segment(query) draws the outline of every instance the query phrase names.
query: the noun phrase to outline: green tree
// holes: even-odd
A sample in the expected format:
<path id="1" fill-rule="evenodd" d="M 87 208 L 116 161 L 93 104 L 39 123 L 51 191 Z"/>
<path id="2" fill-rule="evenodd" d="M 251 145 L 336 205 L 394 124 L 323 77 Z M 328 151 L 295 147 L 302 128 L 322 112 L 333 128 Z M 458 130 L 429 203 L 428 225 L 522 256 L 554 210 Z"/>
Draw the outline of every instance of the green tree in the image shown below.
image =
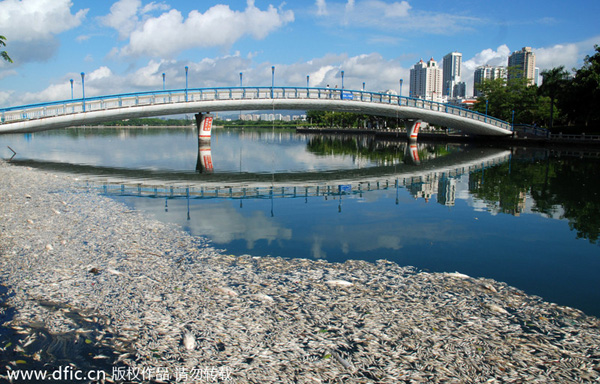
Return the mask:
<path id="1" fill-rule="evenodd" d="M 543 82 L 539 89 L 539 93 L 550 98 L 550 115 L 549 128 L 552 129 L 554 124 L 554 112 L 555 102 L 558 97 L 564 96 L 567 87 L 569 83 L 569 73 L 566 71 L 564 65 L 547 70 L 543 70 L 541 74 L 543 78 Z"/>
<path id="2" fill-rule="evenodd" d="M 536 85 L 530 85 L 530 81 L 523 76 L 513 75 L 508 81 L 503 78 L 491 80 L 485 80 L 477 87 L 482 93 L 474 107 L 477 112 L 484 113 L 487 111 L 488 115 L 507 121 L 512 122 L 514 113 L 514 122 L 519 123 L 530 124 L 541 123 L 549 113 L 550 109 L 550 99 L 544 96 L 538 95 L 538 89 Z M 520 71 L 519 69 L 509 68 L 510 72 Z"/>
<path id="3" fill-rule="evenodd" d="M 586 56 L 583 66 L 577 70 L 571 84 L 565 103 L 567 106 L 567 112 L 570 122 L 587 126 L 600 123 L 600 108 L 597 107 L 600 105 L 600 46 L 595 45 L 595 54 L 591 56 Z"/>
<path id="4" fill-rule="evenodd" d="M 6 51 L 0 51 L 0 55 L 4 61 L 6 61 L 10 63 L 13 63 L 12 59 L 11 59 Z M 2 47 L 6 46 L 5 39 L 6 41 L 6 37 L 1 35 L 0 36 L 0 47 Z"/>

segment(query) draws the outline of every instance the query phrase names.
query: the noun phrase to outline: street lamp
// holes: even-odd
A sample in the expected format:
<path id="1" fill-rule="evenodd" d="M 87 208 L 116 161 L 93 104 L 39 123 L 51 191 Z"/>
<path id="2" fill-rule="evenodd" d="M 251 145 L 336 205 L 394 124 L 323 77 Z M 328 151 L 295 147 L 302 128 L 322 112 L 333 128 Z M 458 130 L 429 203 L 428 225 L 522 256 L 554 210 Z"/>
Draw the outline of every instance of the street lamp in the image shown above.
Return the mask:
<path id="1" fill-rule="evenodd" d="M 240 79 L 240 87 L 243 87 L 243 73 L 241 72 L 239 73 Z"/>
<path id="2" fill-rule="evenodd" d="M 71 91 L 71 99 L 72 101 L 74 97 L 73 94 L 73 86 L 74 80 L 72 79 L 70 79 Z"/>
<path id="3" fill-rule="evenodd" d="M 186 83 L 185 90 L 185 100 L 187 103 L 188 99 L 188 68 L 189 70 L 188 66 L 185 66 Z"/>
<path id="4" fill-rule="evenodd" d="M 400 93 L 399 95 L 401 98 L 402 94 L 402 89 L 403 83 L 403 79 L 401 79 L 399 80 L 400 86 Z"/>
<path id="5" fill-rule="evenodd" d="M 490 100 L 486 99 L 486 112 L 485 110 L 486 117 L 488 114 L 488 105 L 489 101 Z"/>
<path id="6" fill-rule="evenodd" d="M 515 112 L 516 111 L 512 110 L 512 129 L 514 132 L 514 118 Z"/>
<path id="7" fill-rule="evenodd" d="M 341 74 L 341 88 L 343 92 L 344 86 L 344 72 L 342 69 Z"/>
<path id="8" fill-rule="evenodd" d="M 82 92 L 83 108 L 83 112 L 85 112 L 85 88 L 84 83 L 85 73 L 83 72 L 81 72 L 82 84 Z"/>
<path id="9" fill-rule="evenodd" d="M 164 73 L 162 73 L 163 85 L 163 90 L 165 90 L 166 78 L 166 74 Z"/>
<path id="10" fill-rule="evenodd" d="M 365 91 L 365 87 L 366 83 L 364 81 L 362 85 L 362 90 Z"/>
<path id="11" fill-rule="evenodd" d="M 276 67 L 272 66 L 272 81 L 271 94 L 271 98 L 275 97 L 274 96 L 273 94 L 274 82 L 274 78 L 275 68 Z"/>
<path id="12" fill-rule="evenodd" d="M 307 98 L 309 97 L 309 81 L 310 77 L 311 76 L 307 75 Z"/>

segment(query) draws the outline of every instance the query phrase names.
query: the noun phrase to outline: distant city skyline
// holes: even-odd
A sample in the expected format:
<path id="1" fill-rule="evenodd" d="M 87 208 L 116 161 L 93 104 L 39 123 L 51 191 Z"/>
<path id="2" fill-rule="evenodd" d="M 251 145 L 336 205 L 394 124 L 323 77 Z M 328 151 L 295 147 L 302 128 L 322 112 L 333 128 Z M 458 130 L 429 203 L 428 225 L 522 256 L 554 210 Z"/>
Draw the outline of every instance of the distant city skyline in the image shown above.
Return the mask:
<path id="1" fill-rule="evenodd" d="M 364 81 L 367 91 L 401 91 L 400 79 L 404 80 L 403 95 L 409 96 L 410 69 L 419 61 L 433 58 L 442 66 L 444 56 L 451 52 L 462 52 L 460 81 L 466 83 L 467 97 L 472 92 L 476 67 L 484 65 L 505 66 L 510 55 L 524 47 L 531 47 L 536 57 L 536 67 L 542 70 L 564 65 L 568 70 L 581 66 L 585 56 L 592 53 L 594 44 L 600 44 L 600 29 L 597 22 L 600 2 L 593 0 L 565 2 L 556 0 L 504 1 L 490 9 L 486 3 L 463 0 L 449 3 L 445 1 L 320 0 L 301 2 L 254 0 L 205 1 L 177 0 L 153 1 L 137 0 L 99 1 L 85 0 L 1 0 L 0 5 L 0 34 L 6 37 L 6 49 L 15 64 L 0 62 L 0 107 L 66 99 L 82 97 L 82 73 L 85 73 L 85 94 L 89 96 L 162 89 L 181 89 L 186 85 L 185 65 L 188 69 L 189 88 L 246 85 L 265 86 L 271 83 L 273 65 L 275 85 L 306 86 L 308 80 L 310 86 L 341 86 L 344 71 L 344 88 L 361 89 Z"/>

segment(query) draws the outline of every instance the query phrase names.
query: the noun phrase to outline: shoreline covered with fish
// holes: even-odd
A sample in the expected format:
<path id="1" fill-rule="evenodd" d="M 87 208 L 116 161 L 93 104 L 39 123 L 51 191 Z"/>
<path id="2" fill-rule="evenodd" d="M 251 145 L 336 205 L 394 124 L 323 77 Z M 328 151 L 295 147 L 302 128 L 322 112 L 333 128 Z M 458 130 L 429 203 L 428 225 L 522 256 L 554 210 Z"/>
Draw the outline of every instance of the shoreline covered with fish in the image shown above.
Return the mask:
<path id="1" fill-rule="evenodd" d="M 6 379 L 9 371 L 34 369 L 48 362 L 57 367 L 69 363 L 85 371 L 98 367 L 106 372 L 106 382 L 134 381 L 175 382 L 295 383 L 348 382 L 359 383 L 430 382 L 594 382 L 600 380 L 600 320 L 575 309 L 549 303 L 500 282 L 453 273 L 427 273 L 382 260 L 377 262 L 349 261 L 342 264 L 313 260 L 229 255 L 210 246 L 204 239 L 187 234 L 177 226 L 156 221 L 90 189 L 73 177 L 0 163 L 0 283 L 7 288 L 0 311 L 4 332 L 0 332 L 1 378 Z M 83 358 L 71 358 L 74 350 Z"/>

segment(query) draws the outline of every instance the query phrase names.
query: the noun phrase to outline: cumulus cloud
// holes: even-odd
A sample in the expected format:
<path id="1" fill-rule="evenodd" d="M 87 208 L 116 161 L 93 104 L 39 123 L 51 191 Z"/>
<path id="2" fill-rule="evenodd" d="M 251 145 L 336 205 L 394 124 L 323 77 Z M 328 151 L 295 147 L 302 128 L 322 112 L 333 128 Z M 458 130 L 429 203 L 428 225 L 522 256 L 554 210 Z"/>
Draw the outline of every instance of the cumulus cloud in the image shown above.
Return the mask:
<path id="1" fill-rule="evenodd" d="M 43 61 L 53 56 L 57 51 L 59 44 L 54 35 L 56 35 L 79 26 L 86 16 L 88 9 L 80 10 L 73 14 L 71 12 L 72 2 L 68 0 L 5 0 L 0 3 L 0 24 L 2 28 L 2 33 L 7 39 L 7 43 L 10 44 L 11 56 L 17 65 L 33 61 Z M 11 44 L 15 41 L 19 44 Z"/>
<path id="2" fill-rule="evenodd" d="M 137 28 L 140 22 L 150 17 L 149 14 L 155 11 L 165 11 L 170 9 L 168 4 L 151 2 L 143 7 L 141 0 L 119 0 L 112 5 L 108 15 L 99 18 L 102 24 L 113 28 L 118 32 L 121 39 L 125 39 L 129 37 L 129 34 Z"/>
<path id="3" fill-rule="evenodd" d="M 103 23 L 117 30 L 120 37 L 129 39 L 129 43 L 118 52 L 122 55 L 129 56 L 172 57 L 186 49 L 203 47 L 230 46 L 242 37 L 249 35 L 256 39 L 262 39 L 272 32 L 286 24 L 294 21 L 294 12 L 274 8 L 271 4 L 265 11 L 256 7 L 253 0 L 248 0 L 244 11 L 234 11 L 227 5 L 218 4 L 210 8 L 203 13 L 196 10 L 191 11 L 186 18 L 175 8 L 154 17 L 142 14 L 154 10 L 164 10 L 164 6 L 142 7 L 140 0 L 121 0 L 111 7 L 111 13 L 102 19 Z"/>
<path id="4" fill-rule="evenodd" d="M 541 70 L 554 68 L 563 65 L 567 71 L 580 66 L 581 66 L 585 56 L 589 54 L 593 54 L 593 46 L 600 43 L 600 35 L 599 35 L 580 42 L 574 43 L 559 44 L 549 47 L 533 48 L 533 50 L 536 55 L 536 64 Z"/>
<path id="5" fill-rule="evenodd" d="M 497 66 L 502 66 L 506 67 L 508 62 L 508 57 L 512 52 L 506 44 L 499 46 L 496 50 L 489 48 L 478 53 L 473 57 L 467 60 L 463 58 L 462 67 L 462 79 L 466 84 L 466 90 L 467 96 L 473 95 L 474 75 L 475 69 L 480 66 L 486 65 Z"/>
<path id="6" fill-rule="evenodd" d="M 12 41 L 28 42 L 34 40 L 40 40 L 47 39 L 49 35 L 55 35 L 73 28 L 79 26 L 87 13 L 87 9 L 78 11 L 75 15 L 71 14 L 72 1 L 68 0 L 6 0 L 0 3 L 0 22 L 3 34 Z"/>
<path id="7" fill-rule="evenodd" d="M 495 50 L 489 48 L 482 51 L 478 53 L 472 58 L 463 62 L 463 67 L 469 71 L 474 71 L 478 67 L 483 65 L 502 66 L 507 66 L 508 58 L 511 53 L 511 51 L 507 45 L 501 45 Z"/>

